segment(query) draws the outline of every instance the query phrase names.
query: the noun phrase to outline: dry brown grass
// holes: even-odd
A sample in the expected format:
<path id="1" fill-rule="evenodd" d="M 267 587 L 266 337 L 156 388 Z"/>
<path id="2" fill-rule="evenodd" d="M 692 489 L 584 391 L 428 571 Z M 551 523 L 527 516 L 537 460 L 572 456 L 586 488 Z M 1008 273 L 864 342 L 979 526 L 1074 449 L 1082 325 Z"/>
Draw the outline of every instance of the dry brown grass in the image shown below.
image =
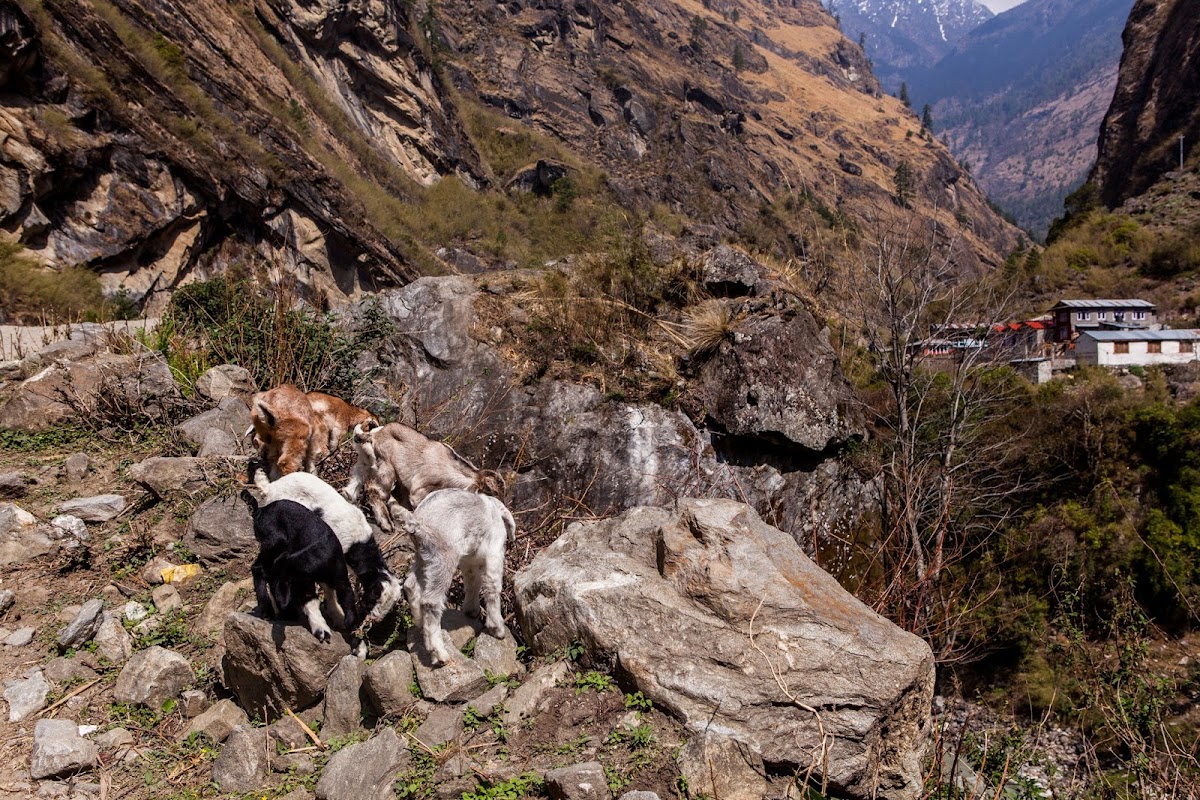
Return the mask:
<path id="1" fill-rule="evenodd" d="M 715 351 L 721 343 L 728 339 L 744 315 L 738 312 L 734 303 L 721 299 L 708 299 L 684 313 L 681 332 L 685 340 L 688 353 L 694 356 L 704 355 Z"/>

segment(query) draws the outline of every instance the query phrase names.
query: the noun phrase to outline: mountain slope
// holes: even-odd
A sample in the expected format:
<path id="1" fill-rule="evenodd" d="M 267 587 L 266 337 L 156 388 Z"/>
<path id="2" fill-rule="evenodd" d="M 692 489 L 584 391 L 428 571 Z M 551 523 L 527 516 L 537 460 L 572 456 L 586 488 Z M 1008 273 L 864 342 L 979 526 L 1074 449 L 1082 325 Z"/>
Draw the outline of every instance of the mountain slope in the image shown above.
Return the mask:
<path id="1" fill-rule="evenodd" d="M 782 6 L 748 0 L 711 9 L 691 0 L 661 0 L 651 5 L 517 0 L 481 9 L 461 0 L 417 6 L 394 0 L 317 6 L 286 0 L 180 2 L 176 0 L 0 0 L 0 43 L 16 68 L 0 74 L 6 139 L 0 166 L 0 225 L 47 265 L 81 264 L 101 273 L 106 287 L 154 305 L 180 284 L 242 264 L 269 266 L 332 298 L 442 270 L 532 266 L 573 253 L 604 249 L 647 215 L 669 224 L 714 225 L 716 234 L 787 258 L 804 252 L 804 237 L 795 199 L 833 218 L 864 219 L 892 199 L 894 170 L 904 161 L 913 166 L 916 210 L 958 231 L 974 256 L 994 264 L 1017 240 L 942 146 L 912 137 L 916 119 L 894 99 L 883 97 L 859 49 L 846 40 L 816 0 Z"/>
<path id="2" fill-rule="evenodd" d="M 936 128 L 958 157 L 969 164 L 989 196 L 1027 228 L 1041 235 L 1061 209 L 1063 197 L 1083 179 L 1094 160 L 1096 132 L 1115 85 L 1120 49 L 1119 34 L 1132 0 L 1029 0 L 973 30 L 955 50 L 929 71 L 914 74 L 910 84 L 915 102 L 932 104 Z"/>
<path id="3" fill-rule="evenodd" d="M 853 40 L 865 42 L 866 51 L 873 61 L 875 74 L 889 91 L 895 92 L 911 70 L 929 66 L 944 56 L 971 31 L 993 17 L 992 12 L 976 0 L 840 0 L 830 3 L 831 11 L 839 17 L 842 30 Z"/>
<path id="4" fill-rule="evenodd" d="M 1029 0 L 972 31 L 961 45 L 928 72 L 912 74 L 913 101 L 931 103 L 937 132 L 962 161 L 969 163 L 985 191 L 1023 226 L 1041 235 L 1062 209 L 1062 199 L 1083 179 L 1094 160 L 1098 127 L 1116 84 L 1116 67 L 1121 51 L 1120 31 L 1129 10 L 1130 0 Z"/>

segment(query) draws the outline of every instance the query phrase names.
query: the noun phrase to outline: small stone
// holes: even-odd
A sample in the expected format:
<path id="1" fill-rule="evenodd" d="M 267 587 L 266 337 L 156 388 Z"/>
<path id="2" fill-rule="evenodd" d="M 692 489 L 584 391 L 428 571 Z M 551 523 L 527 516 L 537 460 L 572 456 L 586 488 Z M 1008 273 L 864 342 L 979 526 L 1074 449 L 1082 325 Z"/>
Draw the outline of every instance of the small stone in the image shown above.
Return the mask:
<path id="1" fill-rule="evenodd" d="M 441 705 L 434 709 L 419 727 L 415 733 L 416 739 L 428 747 L 433 748 L 455 739 L 462 734 L 464 729 L 463 714 L 461 709 L 449 706 Z"/>
<path id="2" fill-rule="evenodd" d="M 260 788 L 268 775 L 264 732 L 240 724 L 230 735 L 213 765 L 212 779 L 220 788 L 223 793 L 243 792 Z"/>
<path id="3" fill-rule="evenodd" d="M 477 698 L 469 702 L 468 706 L 474 709 L 478 717 L 483 718 L 489 717 L 497 707 L 503 703 L 509 692 L 508 686 L 503 683 L 499 683 Z"/>
<path id="4" fill-rule="evenodd" d="M 23 497 L 28 491 L 25 479 L 21 473 L 13 471 L 0 472 L 0 497 L 13 498 Z"/>
<path id="5" fill-rule="evenodd" d="M 213 497 L 201 503 L 189 520 L 188 526 L 183 537 L 183 544 L 207 567 L 219 566 L 235 560 L 251 560 L 258 554 L 258 542 L 254 535 L 253 521 L 247 506 L 238 495 Z"/>
<path id="6" fill-rule="evenodd" d="M 623 794 L 618 800 L 660 800 L 659 796 L 656 793 L 648 791 L 631 791 Z"/>
<path id="7" fill-rule="evenodd" d="M 105 613 L 94 638 L 98 652 L 111 663 L 115 665 L 123 664 L 130 658 L 133 648 L 133 642 L 132 637 L 124 627 L 119 618 L 110 613 Z"/>
<path id="8" fill-rule="evenodd" d="M 598 761 L 592 761 L 548 771 L 545 777 L 549 794 L 552 800 L 593 800 L 610 797 L 603 767 Z"/>
<path id="9" fill-rule="evenodd" d="M 10 590 L 0 590 L 0 614 L 6 613 L 15 603 L 15 594 Z"/>
<path id="10" fill-rule="evenodd" d="M 103 792 L 103 788 L 101 784 L 88 782 L 74 782 L 73 787 L 77 798 L 98 798 L 102 796 Z"/>
<path id="11" fill-rule="evenodd" d="M 118 727 L 96 736 L 93 739 L 96 745 L 102 750 L 111 750 L 132 745 L 135 740 L 131 732 L 126 729 Z"/>
<path id="12" fill-rule="evenodd" d="M 71 786 L 65 781 L 44 781 L 39 786 L 35 797 L 41 800 L 66 800 L 70 795 Z"/>
<path id="13" fill-rule="evenodd" d="M 410 691 L 410 686 L 414 680 L 412 658 L 407 651 L 398 650 L 390 652 L 367 667 L 364 679 L 364 683 L 367 694 L 378 713 L 382 716 L 400 716 L 416 699 Z"/>
<path id="14" fill-rule="evenodd" d="M 126 501 L 123 496 L 111 494 L 80 498 L 60 503 L 57 508 L 59 514 L 67 514 L 72 515 L 87 522 L 104 522 L 114 518 L 123 512 L 126 507 Z"/>
<path id="15" fill-rule="evenodd" d="M 163 585 L 155 588 L 152 592 L 152 600 L 157 610 L 163 614 L 168 614 L 183 607 L 183 602 L 178 590 L 173 585 Z"/>
<path id="16" fill-rule="evenodd" d="M 22 627 L 11 633 L 3 639 L 3 644 L 13 647 L 24 647 L 31 643 L 37 630 L 32 627 Z"/>
<path id="17" fill-rule="evenodd" d="M 330 674 L 326 688 L 323 710 L 322 735 L 337 738 L 361 730 L 362 704 L 360 699 L 365 669 L 362 661 L 352 654 L 343 657 Z"/>
<path id="18" fill-rule="evenodd" d="M 105 602 L 106 606 L 114 607 L 123 604 L 125 600 L 125 596 L 117 586 L 113 584 L 109 584 L 102 588 L 100 593 L 102 598 Z"/>
<path id="19" fill-rule="evenodd" d="M 289 716 L 285 716 L 270 725 L 267 729 L 268 736 L 273 740 L 283 745 L 285 749 L 292 750 L 307 746 L 311 743 L 307 733 L 296 718 Z"/>
<path id="20" fill-rule="evenodd" d="M 103 611 L 103 601 L 97 598 L 87 601 L 74 618 L 59 634 L 57 640 L 58 646 L 63 649 L 82 647 L 94 637 L 101 623 L 101 615 Z"/>
<path id="21" fill-rule="evenodd" d="M 205 461 L 200 458 L 155 456 L 133 465 L 129 471 L 130 476 L 150 489 L 161 499 L 168 500 L 177 495 L 190 495 L 208 486 Z"/>
<path id="22" fill-rule="evenodd" d="M 279 798 L 279 800 L 314 800 L 314 795 L 307 789 L 303 787 L 300 787 Z"/>
<path id="23" fill-rule="evenodd" d="M 34 729 L 33 748 L 30 770 L 31 776 L 37 780 L 67 775 L 91 768 L 95 765 L 98 754 L 96 745 L 80 736 L 76 724 L 68 720 L 44 719 L 37 721 Z"/>
<path id="24" fill-rule="evenodd" d="M 51 689 L 41 670 L 36 670 L 27 678 L 23 680 L 6 681 L 6 687 L 3 694 L 9 705 L 9 722 L 17 722 L 37 712 L 46 707 L 46 699 Z"/>
<path id="25" fill-rule="evenodd" d="M 486 633 L 482 633 L 476 639 L 473 657 L 476 662 L 485 673 L 497 677 L 508 677 L 519 674 L 524 667 L 517 656 L 517 645 L 515 639 L 511 634 L 507 634 L 503 639 L 498 639 Z"/>
<path id="26" fill-rule="evenodd" d="M 72 483 L 77 483 L 83 480 L 87 475 L 90 465 L 90 459 L 86 453 L 76 452 L 67 457 L 64 466 L 67 480 Z"/>
<path id="27" fill-rule="evenodd" d="M 146 565 L 141 572 L 141 576 L 144 581 L 151 585 L 159 585 L 164 583 L 162 575 L 164 570 L 173 568 L 177 566 L 167 559 L 161 556 L 155 556 Z"/>
<path id="28" fill-rule="evenodd" d="M 231 433 L 222 429 L 210 429 L 204 435 L 198 451 L 198 456 L 202 458 L 235 456 L 239 454 L 239 448 L 237 440 Z"/>
<path id="29" fill-rule="evenodd" d="M 118 702 L 142 704 L 156 710 L 162 708 L 164 701 L 175 697 L 194 680 L 191 666 L 187 659 L 179 653 L 157 646 L 153 646 L 134 655 L 119 674 L 113 692 L 114 699 Z"/>
<path id="30" fill-rule="evenodd" d="M 254 394 L 257 390 L 250 372 L 242 367 L 229 364 L 214 366 L 203 373 L 196 379 L 195 388 L 200 395 L 214 401 L 220 401 L 228 397 L 247 397 Z"/>
<path id="31" fill-rule="evenodd" d="M 123 610 L 123 615 L 125 619 L 131 622 L 137 622 L 146 618 L 150 612 L 142 603 L 135 601 L 129 601 L 125 606 Z"/>
<path id="32" fill-rule="evenodd" d="M 71 538 L 80 541 L 87 541 L 90 537 L 85 522 L 78 517 L 70 514 L 60 514 L 53 519 L 51 523 L 52 527 L 61 534 L 61 538 Z"/>
<path id="33" fill-rule="evenodd" d="M 280 773 L 288 773 L 299 776 L 305 776 L 314 774 L 316 770 L 315 763 L 311 757 L 303 753 L 282 754 L 275 758 L 272 764 L 273 771 Z"/>
<path id="34" fill-rule="evenodd" d="M 236 582 L 228 582 L 219 587 L 210 599 L 196 622 L 196 631 L 210 640 L 223 642 L 223 631 L 226 617 L 237 609 L 241 601 L 240 596 L 249 595 L 253 588 L 251 579 L 246 579 Z"/>
<path id="35" fill-rule="evenodd" d="M 503 720 L 505 725 L 513 726 L 524 718 L 538 713 L 548 701 L 550 691 L 557 684 L 565 679 L 568 672 L 567 663 L 559 661 L 535 670 L 522 685 L 512 692 L 505 704 L 506 710 Z"/>
<path id="36" fill-rule="evenodd" d="M 73 658 L 57 657 L 46 663 L 42 669 L 47 679 L 53 683 L 61 686 L 71 682 L 82 682 L 96 678 L 96 672 Z"/>
<path id="37" fill-rule="evenodd" d="M 193 690 L 184 691 L 181 696 L 181 705 L 185 716 L 189 718 L 194 718 L 200 715 L 210 707 L 210 702 L 208 697 L 203 690 Z"/>
<path id="38" fill-rule="evenodd" d="M 222 699 L 192 720 L 179 737 L 183 741 L 193 734 L 202 734 L 216 742 L 224 741 L 238 726 L 246 726 L 250 724 L 247 714 L 230 699 Z"/>
<path id="39" fill-rule="evenodd" d="M 417 681 L 424 697 L 435 702 L 461 702 L 471 700 L 483 693 L 488 688 L 487 679 L 482 670 L 474 661 L 460 654 L 451 662 L 436 668 L 432 666 L 430 656 L 425 650 L 418 631 L 414 628 L 409 631 L 409 648 L 413 654 L 413 663 Z"/>

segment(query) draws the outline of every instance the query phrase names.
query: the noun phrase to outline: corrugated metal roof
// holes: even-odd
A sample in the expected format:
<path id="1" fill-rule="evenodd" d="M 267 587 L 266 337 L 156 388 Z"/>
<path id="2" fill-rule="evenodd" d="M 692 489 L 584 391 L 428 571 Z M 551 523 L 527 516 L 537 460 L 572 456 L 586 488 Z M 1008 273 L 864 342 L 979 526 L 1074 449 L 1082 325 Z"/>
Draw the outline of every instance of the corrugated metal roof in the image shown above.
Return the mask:
<path id="1" fill-rule="evenodd" d="M 1131 341 L 1167 341 L 1200 340 L 1200 330 L 1181 329 L 1179 330 L 1161 330 L 1157 331 L 1143 330 L 1130 331 L 1122 330 L 1089 330 L 1081 334 L 1080 338 L 1086 336 L 1100 342 Z"/>
<path id="2" fill-rule="evenodd" d="M 1141 299 L 1107 299 L 1091 300 L 1082 299 L 1078 300 L 1061 300 L 1053 308 L 1077 308 L 1088 309 L 1121 307 L 1122 308 L 1156 308 L 1155 304 Z"/>

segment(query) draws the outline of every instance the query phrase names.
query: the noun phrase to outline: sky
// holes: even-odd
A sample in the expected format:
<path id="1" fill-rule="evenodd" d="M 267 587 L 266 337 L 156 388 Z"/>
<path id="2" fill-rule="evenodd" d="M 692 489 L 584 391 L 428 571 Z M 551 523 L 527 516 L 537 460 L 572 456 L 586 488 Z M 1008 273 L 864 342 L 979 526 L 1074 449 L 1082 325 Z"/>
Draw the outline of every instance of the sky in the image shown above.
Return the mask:
<path id="1" fill-rule="evenodd" d="M 1007 10 L 1013 7 L 1021 4 L 1025 0 L 979 0 L 991 10 L 996 13 Z"/>

